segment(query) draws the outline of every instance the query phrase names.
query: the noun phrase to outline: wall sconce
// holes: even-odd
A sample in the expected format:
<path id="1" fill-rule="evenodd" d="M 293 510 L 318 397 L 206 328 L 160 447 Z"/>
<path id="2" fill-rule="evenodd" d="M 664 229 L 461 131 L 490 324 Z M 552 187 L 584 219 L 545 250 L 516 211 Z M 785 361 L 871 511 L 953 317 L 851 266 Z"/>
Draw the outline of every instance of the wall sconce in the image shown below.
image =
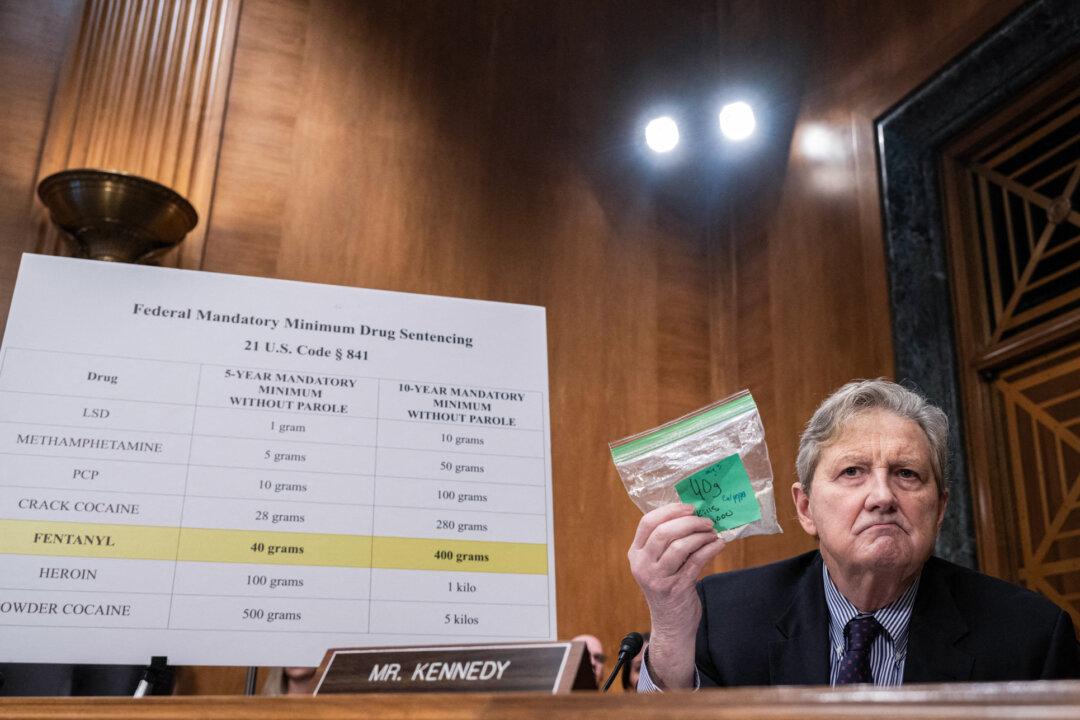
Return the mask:
<path id="1" fill-rule="evenodd" d="M 99 260 L 151 264 L 176 245 L 197 225 L 198 216 L 192 205 L 176 192 L 161 184 L 135 175 L 91 169 L 72 169 L 53 174 L 42 180 L 37 189 L 39 197 L 49 210 L 52 221 L 72 237 L 77 256 Z"/>

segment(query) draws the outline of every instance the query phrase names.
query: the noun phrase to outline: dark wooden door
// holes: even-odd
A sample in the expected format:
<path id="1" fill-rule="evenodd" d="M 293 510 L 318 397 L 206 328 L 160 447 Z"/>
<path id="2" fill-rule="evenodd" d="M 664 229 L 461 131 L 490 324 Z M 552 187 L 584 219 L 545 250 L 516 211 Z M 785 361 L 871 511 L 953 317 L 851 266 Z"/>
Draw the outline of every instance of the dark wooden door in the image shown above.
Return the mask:
<path id="1" fill-rule="evenodd" d="M 1069 611 L 1080 628 L 1080 60 L 1065 65 L 943 149 L 942 166 L 961 385 L 980 563 L 984 570 L 1031 587 Z"/>

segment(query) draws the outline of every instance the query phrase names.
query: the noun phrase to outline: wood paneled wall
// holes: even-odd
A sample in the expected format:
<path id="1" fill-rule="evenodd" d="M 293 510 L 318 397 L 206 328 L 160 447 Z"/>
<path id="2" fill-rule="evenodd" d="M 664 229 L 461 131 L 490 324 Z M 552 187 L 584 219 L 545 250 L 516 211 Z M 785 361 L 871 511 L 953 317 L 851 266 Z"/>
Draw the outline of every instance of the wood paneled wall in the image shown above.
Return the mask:
<path id="1" fill-rule="evenodd" d="M 697 0 L 692 2 L 352 2 L 348 0 L 243 0 L 211 211 L 203 216 L 206 270 L 545 305 L 547 309 L 560 636 L 593 631 L 612 650 L 626 630 L 647 628 L 647 611 L 626 568 L 625 552 L 639 517 L 611 466 L 607 442 L 667 420 L 745 386 L 759 399 L 773 461 L 783 535 L 737 542 L 716 561 L 720 569 L 776 560 L 813 546 L 794 522 L 789 492 L 798 430 L 824 394 L 849 378 L 890 374 L 891 348 L 871 121 L 1012 10 L 1017 0 L 914 2 Z M 702 122 L 681 162 L 654 168 L 641 153 L 633 132 L 649 105 L 693 97 L 701 112 L 732 82 L 756 89 L 761 98 L 762 139 L 740 152 L 704 141 L 714 121 Z M 29 138 L 44 124 L 48 100 L 39 99 L 1 120 Z M 51 10 L 70 24 L 64 5 L 25 2 L 0 5 L 28 28 Z M 190 687 L 204 691 L 239 691 L 241 674 L 206 669 Z M 0 205 L 4 249 L 21 247 L 22 209 Z M 1 196 L 31 197 L 34 172 L 4 178 Z M 0 285 L 6 309 L 15 253 L 5 249 Z M 37 51 L 56 67 L 66 36 Z M 5 22 L 0 59 L 20 57 Z"/>
<path id="2" fill-rule="evenodd" d="M 679 217 L 660 219 L 647 187 L 614 177 L 634 146 L 618 104 L 619 60 L 631 53 L 624 40 L 594 32 L 614 21 L 640 36 L 662 19 L 660 9 L 579 2 L 517 3 L 364 3 L 341 1 L 245 0 L 204 269 L 542 305 L 548 317 L 557 573 L 560 636 L 595 631 L 609 647 L 628 630 L 644 626 L 640 600 L 625 569 L 625 550 L 638 518 L 611 466 L 606 443 L 710 400 L 706 247 Z"/>

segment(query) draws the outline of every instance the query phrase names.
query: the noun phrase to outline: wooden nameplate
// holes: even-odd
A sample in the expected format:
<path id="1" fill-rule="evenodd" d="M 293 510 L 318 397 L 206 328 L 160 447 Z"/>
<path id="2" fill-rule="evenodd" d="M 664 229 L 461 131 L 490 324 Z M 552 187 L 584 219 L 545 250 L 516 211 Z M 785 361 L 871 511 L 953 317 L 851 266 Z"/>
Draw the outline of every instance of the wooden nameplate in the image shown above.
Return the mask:
<path id="1" fill-rule="evenodd" d="M 328 650 L 316 674 L 320 678 L 314 694 L 353 693 L 449 692 L 486 692 L 523 691 L 565 693 L 574 690 L 597 689 L 585 645 L 580 641 L 555 642 L 370 648 L 333 648 Z"/>

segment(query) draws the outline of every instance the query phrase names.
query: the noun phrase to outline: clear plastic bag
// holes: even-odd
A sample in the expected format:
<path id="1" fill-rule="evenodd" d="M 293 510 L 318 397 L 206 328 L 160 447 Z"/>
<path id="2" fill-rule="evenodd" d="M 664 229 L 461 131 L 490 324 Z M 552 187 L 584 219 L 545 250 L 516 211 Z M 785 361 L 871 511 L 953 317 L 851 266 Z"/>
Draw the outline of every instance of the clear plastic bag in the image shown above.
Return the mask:
<path id="1" fill-rule="evenodd" d="M 675 487 L 679 482 L 738 453 L 760 510 L 760 518 L 749 523 L 717 532 L 726 541 L 754 535 L 782 533 L 776 518 L 772 471 L 760 417 L 750 391 L 743 391 L 653 429 L 610 443 L 614 463 L 631 499 L 644 513 L 667 504 L 681 501 Z"/>

